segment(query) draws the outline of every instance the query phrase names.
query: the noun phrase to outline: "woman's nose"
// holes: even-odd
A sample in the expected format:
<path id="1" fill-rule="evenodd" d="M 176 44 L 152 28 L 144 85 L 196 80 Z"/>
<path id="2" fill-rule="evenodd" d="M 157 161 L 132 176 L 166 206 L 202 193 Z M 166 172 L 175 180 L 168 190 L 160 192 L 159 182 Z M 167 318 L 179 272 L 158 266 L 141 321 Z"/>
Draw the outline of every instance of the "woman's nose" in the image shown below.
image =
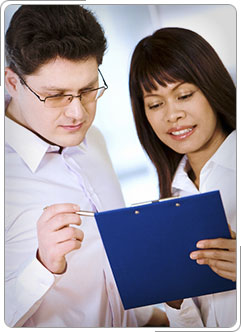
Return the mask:
<path id="1" fill-rule="evenodd" d="M 186 115 L 186 113 L 182 106 L 175 104 L 177 103 L 172 102 L 168 102 L 166 105 L 166 111 L 165 116 L 167 121 L 170 122 L 174 123 L 178 121 L 180 119 L 184 118 Z"/>

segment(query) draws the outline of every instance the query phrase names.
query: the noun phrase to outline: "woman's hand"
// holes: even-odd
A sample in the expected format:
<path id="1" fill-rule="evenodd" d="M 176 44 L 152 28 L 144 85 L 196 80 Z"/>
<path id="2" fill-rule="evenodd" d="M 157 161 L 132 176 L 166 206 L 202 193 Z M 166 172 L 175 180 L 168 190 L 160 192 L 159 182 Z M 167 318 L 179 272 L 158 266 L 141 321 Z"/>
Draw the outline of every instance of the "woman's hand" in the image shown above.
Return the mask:
<path id="1" fill-rule="evenodd" d="M 190 258 L 194 260 L 201 265 L 205 264 L 209 265 L 212 270 L 219 275 L 224 278 L 229 279 L 236 282 L 236 233 L 230 230 L 232 239 L 226 239 L 222 238 L 202 240 L 197 243 L 197 247 L 203 250 L 194 251 L 190 254 Z"/>

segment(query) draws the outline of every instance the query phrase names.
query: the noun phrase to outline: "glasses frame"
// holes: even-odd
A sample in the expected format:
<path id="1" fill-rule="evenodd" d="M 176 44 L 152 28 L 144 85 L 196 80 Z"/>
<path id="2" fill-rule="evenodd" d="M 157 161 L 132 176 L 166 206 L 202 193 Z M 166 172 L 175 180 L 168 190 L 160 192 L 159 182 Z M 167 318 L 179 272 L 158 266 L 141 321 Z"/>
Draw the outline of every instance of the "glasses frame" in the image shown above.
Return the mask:
<path id="1" fill-rule="evenodd" d="M 30 92 L 31 92 L 37 97 L 39 101 L 44 102 L 45 105 L 46 100 L 57 97 L 72 97 L 71 101 L 66 105 L 66 106 L 70 104 L 74 98 L 79 98 L 81 102 L 81 97 L 84 93 L 96 91 L 102 89 L 104 89 L 104 92 L 107 88 L 108 90 L 108 86 L 99 68 L 98 67 L 98 71 L 103 81 L 104 85 L 100 87 L 94 89 L 90 89 L 82 91 L 81 94 L 75 96 L 71 94 L 66 94 L 62 95 L 58 94 L 52 96 L 48 96 L 43 99 L 32 89 L 20 75 L 18 75 L 20 79 L 20 82 L 28 88 Z M 49 107 L 45 106 L 48 108 L 55 108 L 53 107 Z M 97 97 L 95 100 L 96 100 L 99 98 Z"/>

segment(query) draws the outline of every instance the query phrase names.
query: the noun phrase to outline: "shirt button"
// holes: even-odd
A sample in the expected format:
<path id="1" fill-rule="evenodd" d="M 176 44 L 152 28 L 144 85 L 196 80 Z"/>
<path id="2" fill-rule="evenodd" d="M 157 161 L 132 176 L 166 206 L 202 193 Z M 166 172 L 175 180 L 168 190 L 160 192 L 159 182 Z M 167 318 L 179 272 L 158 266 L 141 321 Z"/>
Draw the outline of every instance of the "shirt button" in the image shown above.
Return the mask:
<path id="1" fill-rule="evenodd" d="M 110 282 L 109 285 L 110 288 L 113 292 L 114 288 L 114 283 Z"/>

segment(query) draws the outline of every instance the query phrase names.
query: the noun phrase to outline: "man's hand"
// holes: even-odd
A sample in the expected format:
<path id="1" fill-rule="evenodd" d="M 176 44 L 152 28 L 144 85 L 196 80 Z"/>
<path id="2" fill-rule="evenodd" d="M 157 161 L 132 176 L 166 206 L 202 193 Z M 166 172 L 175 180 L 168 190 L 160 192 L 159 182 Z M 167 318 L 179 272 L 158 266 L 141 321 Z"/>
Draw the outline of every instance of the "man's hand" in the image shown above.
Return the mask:
<path id="1" fill-rule="evenodd" d="M 229 279 L 236 282 L 236 233 L 230 230 L 232 239 L 228 239 L 220 238 L 214 239 L 202 240 L 197 243 L 197 247 L 203 250 L 194 251 L 190 254 L 190 258 L 195 260 L 199 264 L 205 264 L 209 265 L 212 270 L 219 275 L 224 278 Z"/>
<path id="2" fill-rule="evenodd" d="M 70 252 L 81 247 L 84 236 L 83 232 L 80 229 L 70 226 L 71 224 L 76 225 L 81 225 L 81 218 L 76 213 L 80 208 L 74 204 L 56 204 L 46 208 L 39 219 L 37 224 L 38 242 L 39 246 L 37 254 L 38 259 L 51 273 L 60 274 L 64 272 L 66 268 L 66 264 L 65 255 Z"/>

